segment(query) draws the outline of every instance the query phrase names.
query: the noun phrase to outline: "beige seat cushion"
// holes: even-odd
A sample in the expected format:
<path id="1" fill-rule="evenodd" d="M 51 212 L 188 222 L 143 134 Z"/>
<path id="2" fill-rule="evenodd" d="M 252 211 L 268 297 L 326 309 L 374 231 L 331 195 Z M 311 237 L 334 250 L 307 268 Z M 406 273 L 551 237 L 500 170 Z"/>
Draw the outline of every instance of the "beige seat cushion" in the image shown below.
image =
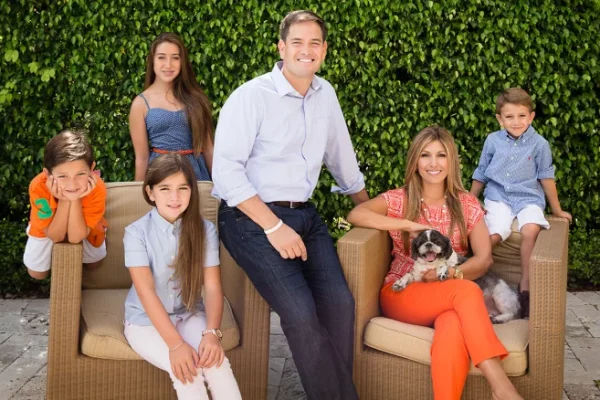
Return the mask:
<path id="1" fill-rule="evenodd" d="M 105 290 L 82 290 L 82 297 L 81 352 L 89 357 L 122 360 L 141 360 L 140 356 L 131 349 L 123 333 L 124 305 L 128 289 L 107 289 Z M 225 299 L 223 316 L 221 324 L 221 329 L 223 333 L 222 345 L 225 350 L 230 350 L 238 346 L 240 341 L 240 333 L 227 299 Z"/>
<path id="2" fill-rule="evenodd" d="M 430 328 L 404 323 L 383 317 L 376 317 L 369 322 L 365 330 L 364 341 L 366 345 L 375 349 L 409 359 L 424 364 L 431 364 L 430 349 L 433 340 L 434 330 Z M 525 374 L 527 367 L 528 325 L 528 320 L 514 320 L 504 324 L 497 324 L 493 326 L 498 337 L 510 354 L 501 362 L 508 376 L 519 376 Z M 472 365 L 469 374 L 474 375 L 481 375 L 482 371 Z"/>

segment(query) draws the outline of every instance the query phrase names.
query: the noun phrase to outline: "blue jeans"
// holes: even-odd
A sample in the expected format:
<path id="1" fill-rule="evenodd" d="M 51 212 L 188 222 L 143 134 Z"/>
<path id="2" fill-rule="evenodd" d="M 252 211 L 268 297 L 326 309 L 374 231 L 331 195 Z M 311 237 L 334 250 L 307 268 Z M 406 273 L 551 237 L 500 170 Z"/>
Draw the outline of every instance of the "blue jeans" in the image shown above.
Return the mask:
<path id="1" fill-rule="evenodd" d="M 222 242 L 236 262 L 242 267 L 261 295 L 280 317 L 282 330 L 286 336 L 307 397 L 316 400 L 352 400 L 358 398 L 352 379 L 354 320 L 354 301 L 342 272 L 340 263 L 332 240 L 325 225 L 312 204 L 300 209 L 291 209 L 269 204 L 271 210 L 302 237 L 307 250 L 308 261 L 283 259 L 269 242 L 261 227 L 236 208 L 230 208 L 222 202 L 219 212 L 219 229 Z"/>

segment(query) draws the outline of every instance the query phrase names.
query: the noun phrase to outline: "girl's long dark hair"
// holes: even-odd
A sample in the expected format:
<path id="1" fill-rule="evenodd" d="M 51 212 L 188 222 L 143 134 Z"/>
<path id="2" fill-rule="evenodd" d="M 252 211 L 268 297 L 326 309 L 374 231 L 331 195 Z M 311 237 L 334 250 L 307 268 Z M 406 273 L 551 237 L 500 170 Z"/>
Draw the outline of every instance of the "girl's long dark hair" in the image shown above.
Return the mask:
<path id="1" fill-rule="evenodd" d="M 146 187 L 151 189 L 168 177 L 181 172 L 185 177 L 187 183 L 190 187 L 191 195 L 188 207 L 180 216 L 181 221 L 178 251 L 177 257 L 171 266 L 175 271 L 174 277 L 178 282 L 181 289 L 181 298 L 188 311 L 193 311 L 201 290 L 204 264 L 204 239 L 205 235 L 200 208 L 199 192 L 193 168 L 187 158 L 175 153 L 170 153 L 157 156 L 149 165 L 143 187 L 143 193 L 145 201 L 154 207 L 156 203 L 149 198 Z"/>
<path id="2" fill-rule="evenodd" d="M 155 81 L 156 75 L 154 71 L 154 60 L 157 46 L 164 42 L 168 42 L 177 45 L 180 51 L 180 59 L 181 69 L 179 74 L 175 79 L 173 83 L 173 93 L 176 99 L 184 105 L 188 123 L 192 136 L 194 154 L 198 157 L 208 144 L 213 143 L 213 133 L 214 133 L 212 116 L 211 103 L 197 81 L 186 49 L 180 37 L 173 33 L 162 33 L 152 42 L 150 51 L 147 58 L 147 65 L 144 88 L 146 89 Z"/>

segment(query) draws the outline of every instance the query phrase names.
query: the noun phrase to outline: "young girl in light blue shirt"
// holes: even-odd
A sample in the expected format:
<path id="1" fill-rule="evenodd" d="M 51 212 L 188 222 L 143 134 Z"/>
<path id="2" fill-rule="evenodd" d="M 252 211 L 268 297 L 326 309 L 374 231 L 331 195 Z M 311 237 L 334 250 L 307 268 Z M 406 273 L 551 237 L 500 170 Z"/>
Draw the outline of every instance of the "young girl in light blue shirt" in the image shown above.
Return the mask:
<path id="1" fill-rule="evenodd" d="M 219 240 L 215 226 L 200 216 L 199 194 L 193 170 L 188 160 L 178 154 L 172 153 L 159 156 L 150 163 L 143 186 L 144 199 L 154 208 L 140 219 L 126 227 L 124 236 L 125 264 L 128 268 L 133 282 L 125 303 L 125 335 L 134 351 L 149 362 L 169 373 L 179 399 L 208 399 L 205 380 L 214 400 L 230 400 L 241 399 L 238 386 L 221 344 L 222 333 L 219 329 L 223 311 L 223 294 L 220 277 L 219 258 Z M 200 295 L 203 284 L 205 289 L 205 306 Z"/>

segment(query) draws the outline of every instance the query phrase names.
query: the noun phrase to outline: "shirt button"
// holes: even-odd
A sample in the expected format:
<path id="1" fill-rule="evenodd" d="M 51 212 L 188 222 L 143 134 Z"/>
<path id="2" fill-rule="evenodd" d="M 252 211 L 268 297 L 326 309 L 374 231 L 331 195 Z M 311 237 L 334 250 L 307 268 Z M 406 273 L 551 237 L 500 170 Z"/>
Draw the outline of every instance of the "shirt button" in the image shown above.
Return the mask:
<path id="1" fill-rule="evenodd" d="M 517 146 L 517 143 L 515 143 L 514 146 Z"/>
<path id="2" fill-rule="evenodd" d="M 512 160 L 514 160 L 514 157 L 509 158 Z"/>
<path id="3" fill-rule="evenodd" d="M 510 176 L 509 172 L 508 174 L 507 172 L 507 176 Z"/>

